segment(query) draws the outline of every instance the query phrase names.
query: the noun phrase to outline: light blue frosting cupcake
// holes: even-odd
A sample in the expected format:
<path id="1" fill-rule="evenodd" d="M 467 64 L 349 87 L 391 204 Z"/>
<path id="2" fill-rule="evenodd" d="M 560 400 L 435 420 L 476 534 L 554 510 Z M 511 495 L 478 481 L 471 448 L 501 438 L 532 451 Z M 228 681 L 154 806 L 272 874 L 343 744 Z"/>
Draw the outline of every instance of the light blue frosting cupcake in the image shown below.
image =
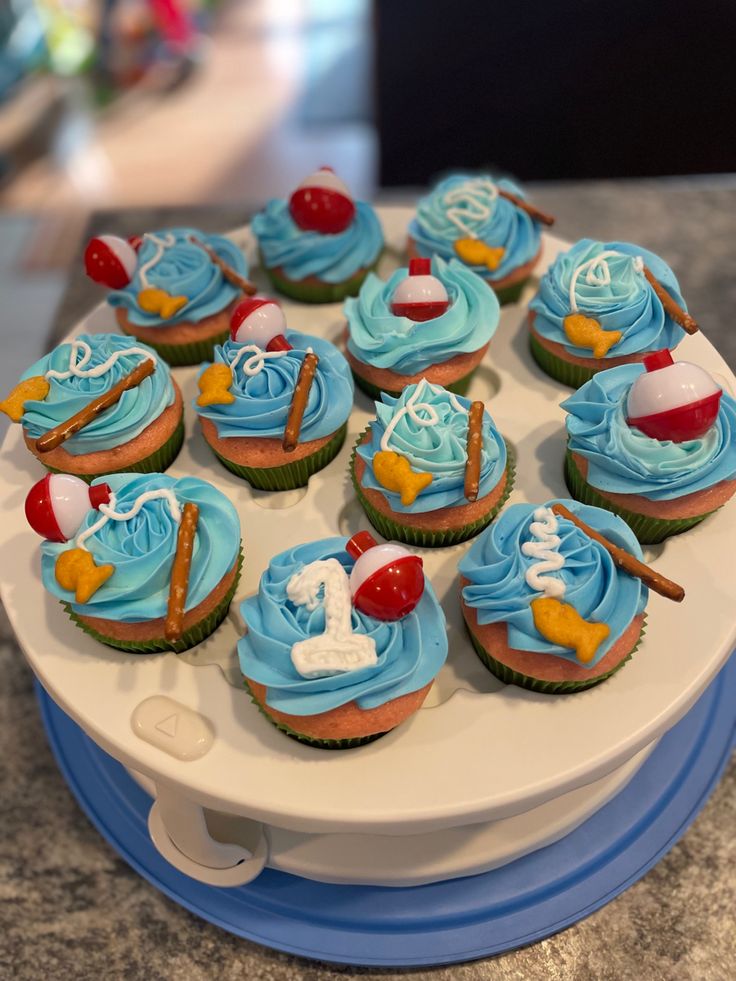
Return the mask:
<path id="1" fill-rule="evenodd" d="M 247 376 L 242 368 L 247 355 L 236 366 L 234 382 L 230 389 L 236 401 L 228 405 L 199 406 L 194 399 L 193 406 L 195 412 L 215 423 L 219 437 L 282 437 L 294 391 L 306 351 L 309 347 L 319 356 L 319 362 L 309 394 L 300 433 L 300 441 L 304 442 L 329 436 L 338 430 L 348 418 L 352 409 L 354 388 L 350 369 L 343 355 L 328 341 L 295 331 L 287 331 L 286 338 L 294 349 L 281 357 L 265 360 L 262 370 L 254 376 Z M 228 340 L 224 345 L 215 347 L 215 363 L 231 364 L 244 345 Z"/>
<path id="2" fill-rule="evenodd" d="M 465 603 L 476 610 L 479 625 L 503 622 L 508 624 L 508 644 L 510 648 L 537 653 L 548 653 L 580 665 L 574 651 L 554 644 L 542 637 L 535 627 L 530 602 L 544 594 L 531 588 L 525 580 L 526 571 L 540 560 L 522 553 L 521 544 L 533 540 L 530 528 L 537 505 L 517 504 L 506 509 L 475 541 L 458 566 L 461 575 L 469 580 L 462 593 Z M 563 601 L 571 605 L 585 620 L 609 624 L 609 637 L 600 644 L 593 659 L 582 666 L 590 670 L 599 663 L 633 621 L 646 607 L 648 590 L 641 580 L 629 575 L 616 566 L 608 551 L 567 519 L 558 517 L 559 552 L 565 557 L 565 563 L 561 570 L 546 574 L 562 580 L 566 586 Z M 635 536 L 623 520 L 607 511 L 568 500 L 561 500 L 570 511 L 609 540 L 642 560 L 641 548 Z M 549 501 L 547 507 L 559 502 Z"/>
<path id="3" fill-rule="evenodd" d="M 73 592 L 62 589 L 55 577 L 55 563 L 60 554 L 75 543 L 42 542 L 42 577 L 45 588 L 59 600 L 70 605 L 74 613 L 122 622 L 138 622 L 164 617 L 167 611 L 171 569 L 176 550 L 178 527 L 165 500 L 159 498 L 145 503 L 136 516 L 124 521 L 110 520 L 84 542 L 98 566 L 109 562 L 115 566 L 115 572 L 93 595 L 86 604 L 76 603 Z M 225 495 L 205 481 L 191 477 L 177 479 L 163 474 L 114 474 L 93 481 L 93 485 L 107 482 L 115 495 L 115 510 L 122 513 L 132 508 L 138 496 L 146 491 L 167 488 L 173 491 L 180 505 L 191 502 L 200 507 L 185 609 L 189 611 L 205 600 L 235 563 L 240 548 L 240 523 L 235 509 Z M 81 525 L 78 535 L 100 518 L 100 511 L 91 509 Z"/>
<path id="4" fill-rule="evenodd" d="M 143 327 L 170 326 L 186 322 L 197 323 L 224 310 L 242 291 L 226 279 L 218 266 L 214 264 L 202 248 L 190 241 L 191 236 L 207 245 L 242 276 L 247 276 L 248 268 L 243 252 L 230 240 L 218 235 L 209 235 L 192 228 L 173 228 L 147 234 L 138 252 L 138 259 L 133 279 L 124 289 L 112 291 L 108 296 L 108 302 L 112 307 L 124 307 L 131 323 Z M 153 237 L 166 241 L 173 238 L 173 244 L 166 247 L 160 259 L 147 273 L 148 286 L 163 289 L 172 296 L 186 296 L 188 301 L 175 315 L 163 320 L 158 314 L 146 312 L 139 306 L 138 295 L 146 286 L 141 277 L 141 269 L 159 253 Z"/>
<path id="5" fill-rule="evenodd" d="M 495 180 L 487 175 L 456 174 L 443 179 L 424 197 L 419 200 L 416 215 L 409 225 L 409 235 L 414 240 L 418 254 L 427 257 L 438 255 L 446 259 L 457 257 L 453 242 L 469 235 L 448 216 L 448 211 L 453 205 L 445 199 L 448 194 L 467 184 L 471 184 L 481 206 L 478 217 L 472 216 L 475 210 L 467 202 L 459 206 L 463 212 L 460 219 L 479 240 L 492 247 L 503 247 L 505 251 L 497 268 L 491 272 L 484 266 L 469 266 L 472 270 L 492 283 L 501 280 L 535 257 L 540 250 L 541 236 L 540 225 L 524 211 L 505 198 L 493 196 L 483 185 L 488 182 L 521 198 L 527 197 L 524 191 L 510 180 L 504 179 Z"/>
<path id="6" fill-rule="evenodd" d="M 724 390 L 715 424 L 703 437 L 679 443 L 654 439 L 626 423 L 626 400 L 632 384 L 646 369 L 639 363 L 618 366 L 600 372 L 560 405 L 568 414 L 566 421 L 570 449 L 588 460 L 587 483 L 604 492 L 642 495 L 652 500 L 673 500 L 691 493 L 704 490 L 722 481 L 736 479 L 736 401 Z"/>
<path id="7" fill-rule="evenodd" d="M 328 284 L 339 284 L 349 279 L 360 270 L 372 267 L 378 259 L 383 248 L 383 234 L 380 223 L 372 207 L 365 202 L 355 201 L 355 217 L 344 231 L 334 234 L 325 234 L 301 229 L 291 217 L 288 200 L 272 199 L 266 205 L 265 209 L 253 218 L 251 226 L 259 245 L 267 269 L 281 268 L 289 279 L 297 281 L 313 276 Z"/>
<path id="8" fill-rule="evenodd" d="M 75 340 L 88 344 L 93 352 L 85 367 L 93 367 L 103 363 L 116 352 L 137 348 L 150 352 L 156 361 L 156 370 L 135 388 L 125 392 L 116 404 L 107 409 L 64 443 L 64 450 L 73 455 L 82 455 L 110 449 L 128 442 L 137 436 L 174 402 L 175 396 L 169 368 L 149 347 L 132 337 L 112 334 L 80 334 Z M 105 393 L 141 363 L 143 356 L 139 353 L 121 355 L 105 374 L 95 377 L 48 378 L 50 389 L 46 399 L 26 401 L 22 423 L 26 436 L 36 439 L 86 407 L 93 398 Z M 64 372 L 69 369 L 72 343 L 63 343 L 24 372 L 22 379 L 46 374 L 49 370 Z"/>
<path id="9" fill-rule="evenodd" d="M 397 398 L 382 394 L 382 402 L 375 403 L 377 419 L 371 424 L 371 442 L 358 445 L 357 453 L 367 465 L 361 480 L 362 486 L 376 490 L 385 496 L 394 511 L 402 513 L 424 513 L 468 503 L 464 495 L 469 400 L 452 394 L 442 387 L 420 382 L 416 385 L 407 386 Z M 387 448 L 405 457 L 414 471 L 433 474 L 432 484 L 422 490 L 411 505 L 404 505 L 398 492 L 387 490 L 375 478 L 372 464 L 374 455 L 381 450 L 381 441 L 388 426 L 398 414 L 399 420 L 390 435 Z M 483 415 L 480 481 L 478 498 L 482 498 L 497 486 L 505 471 L 507 459 L 506 445 L 487 410 Z M 421 420 L 436 414 L 437 425 L 421 426 L 405 408 L 420 384 L 422 388 L 414 410 Z"/>
<path id="10" fill-rule="evenodd" d="M 570 286 L 576 268 L 608 250 L 623 254 L 606 259 L 610 276 L 591 270 L 591 279 L 596 281 L 587 282 L 589 270 L 582 270 L 578 276 L 574 293 L 579 313 L 597 320 L 604 330 L 619 330 L 624 336 L 608 350 L 607 359 L 665 348 L 674 348 L 685 335 L 685 331 L 667 315 L 661 302 L 637 265 L 636 258 L 640 257 L 656 278 L 685 311 L 687 307 L 680 293 L 678 281 L 669 266 L 655 254 L 634 244 L 619 242 L 604 243 L 584 238 L 566 252 L 560 254 L 541 280 L 538 292 L 530 304 L 530 309 L 536 314 L 533 324 L 535 330 L 546 339 L 563 345 L 567 353 L 580 357 L 592 357 L 591 348 L 572 345 L 564 331 L 564 318 L 574 312 L 571 306 Z"/>
<path id="11" fill-rule="evenodd" d="M 241 671 L 246 677 L 267 687 L 266 703 L 273 709 L 296 715 L 310 715 L 328 711 L 355 700 L 361 709 L 367 710 L 424 687 L 436 676 L 446 659 L 448 649 L 445 616 L 428 580 L 416 610 L 399 621 L 383 623 L 352 608 L 352 631 L 371 637 L 375 642 L 377 661 L 375 665 L 327 677 L 307 679 L 298 673 L 291 660 L 291 648 L 295 643 L 325 633 L 324 605 L 320 603 L 311 611 L 302 605 L 297 606 L 288 598 L 286 589 L 290 578 L 311 562 L 334 558 L 350 573 L 354 563 L 345 550 L 346 537 L 334 537 L 293 547 L 275 556 L 261 578 L 258 594 L 245 600 L 240 607 L 248 632 L 237 644 Z"/>
<path id="12" fill-rule="evenodd" d="M 408 375 L 414 374 L 446 361 L 459 354 L 477 351 L 490 341 L 499 323 L 500 307 L 493 290 L 468 267 L 456 259 L 447 262 L 435 256 L 431 264 L 432 274 L 440 280 L 446 289 L 450 303 L 445 313 L 428 321 L 418 322 L 393 314 L 391 307 L 396 288 L 408 275 L 408 268 L 397 269 L 385 283 L 372 273 L 364 281 L 357 298 L 348 298 L 344 305 L 349 334 L 347 345 L 351 354 L 363 363 Z"/>

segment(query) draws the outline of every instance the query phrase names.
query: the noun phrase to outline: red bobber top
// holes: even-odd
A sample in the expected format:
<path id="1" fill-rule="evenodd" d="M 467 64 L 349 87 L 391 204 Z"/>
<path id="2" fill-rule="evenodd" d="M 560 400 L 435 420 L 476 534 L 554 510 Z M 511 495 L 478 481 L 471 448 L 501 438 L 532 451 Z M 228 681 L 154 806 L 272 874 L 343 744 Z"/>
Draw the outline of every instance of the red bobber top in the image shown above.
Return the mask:
<path id="1" fill-rule="evenodd" d="M 425 585 L 422 559 L 399 545 L 391 543 L 379 545 L 368 531 L 356 533 L 346 544 L 346 551 L 356 561 L 350 576 L 350 585 L 354 606 L 363 613 L 383 621 L 396 621 L 411 613 L 420 601 Z"/>
<path id="2" fill-rule="evenodd" d="M 81 478 L 67 474 L 48 474 L 30 488 L 25 503 L 25 511 L 27 519 L 33 530 L 43 537 L 51 541 L 66 542 L 75 536 L 89 510 L 110 502 L 111 488 L 105 483 L 89 486 Z"/>
<path id="3" fill-rule="evenodd" d="M 431 273 L 431 262 L 429 258 L 418 257 L 410 259 L 408 276 L 399 283 L 394 292 L 391 309 L 396 316 L 406 317 L 416 322 L 423 322 L 441 316 L 449 306 L 449 298 L 443 283 Z"/>
<path id="4" fill-rule="evenodd" d="M 119 236 L 103 235 L 91 238 L 84 252 L 84 263 L 86 273 L 94 282 L 112 289 L 122 289 L 130 283 L 133 277 L 137 262 L 137 247 Z"/>
<path id="5" fill-rule="evenodd" d="M 323 234 L 337 234 L 346 230 L 353 220 L 356 209 L 347 187 L 335 174 L 331 168 L 323 166 L 304 180 L 289 198 L 289 210 L 294 221 L 302 230 L 313 231 Z"/>
<path id="6" fill-rule="evenodd" d="M 285 338 L 286 323 L 282 308 L 275 300 L 264 297 L 247 297 L 239 302 L 232 312 L 230 326 L 230 336 L 233 341 L 245 344 L 254 344 L 262 350 L 273 351 L 282 350 L 287 351 L 293 348 Z"/>

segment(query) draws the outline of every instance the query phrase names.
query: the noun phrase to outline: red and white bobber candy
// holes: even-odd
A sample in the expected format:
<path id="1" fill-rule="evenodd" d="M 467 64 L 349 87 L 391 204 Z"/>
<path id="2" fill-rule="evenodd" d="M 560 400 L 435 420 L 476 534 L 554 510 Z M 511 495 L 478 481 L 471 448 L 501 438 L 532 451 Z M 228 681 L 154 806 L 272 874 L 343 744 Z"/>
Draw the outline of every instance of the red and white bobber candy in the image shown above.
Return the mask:
<path id="1" fill-rule="evenodd" d="M 245 344 L 254 344 L 262 350 L 273 351 L 287 351 L 293 348 L 285 338 L 286 322 L 281 306 L 274 300 L 263 297 L 247 297 L 238 303 L 231 314 L 230 331 L 231 339 L 235 342 Z"/>
<path id="2" fill-rule="evenodd" d="M 393 543 L 379 544 L 368 531 L 362 531 L 351 537 L 345 546 L 348 553 L 356 561 L 350 576 L 350 587 L 354 606 L 363 613 L 383 621 L 397 621 L 412 612 L 419 602 L 423 593 L 425 584 L 422 559 L 401 546 Z"/>
<path id="3" fill-rule="evenodd" d="M 397 316 L 406 317 L 416 322 L 424 322 L 442 315 L 450 305 L 447 292 L 441 281 L 431 273 L 431 259 L 418 257 L 410 260 L 408 276 L 399 283 L 394 292 L 392 299 L 392 312 Z"/>
<path id="4" fill-rule="evenodd" d="M 722 391 L 710 374 L 700 367 L 688 362 L 674 362 L 669 350 L 665 349 L 643 357 L 646 373 L 638 377 L 630 389 L 627 401 L 627 422 L 652 438 L 662 441 L 684 442 L 704 435 L 715 422 L 718 414 Z"/>
<path id="5" fill-rule="evenodd" d="M 111 489 L 106 483 L 90 486 L 77 476 L 66 474 L 48 474 L 33 486 L 26 497 L 25 506 L 26 517 L 33 530 L 46 539 L 57 542 L 65 542 L 74 537 L 90 509 L 96 509 L 110 501 Z"/>
<path id="6" fill-rule="evenodd" d="M 110 234 L 91 238 L 84 252 L 84 263 L 86 273 L 94 282 L 112 289 L 122 289 L 130 283 L 133 277 L 137 262 L 137 251 L 134 245 L 122 238 Z"/>
<path id="7" fill-rule="evenodd" d="M 302 230 L 318 232 L 324 234 L 336 234 L 345 230 L 352 223 L 355 213 L 355 205 L 345 184 L 330 168 L 325 166 L 307 177 L 292 194 L 289 201 L 289 210 L 294 221 Z"/>

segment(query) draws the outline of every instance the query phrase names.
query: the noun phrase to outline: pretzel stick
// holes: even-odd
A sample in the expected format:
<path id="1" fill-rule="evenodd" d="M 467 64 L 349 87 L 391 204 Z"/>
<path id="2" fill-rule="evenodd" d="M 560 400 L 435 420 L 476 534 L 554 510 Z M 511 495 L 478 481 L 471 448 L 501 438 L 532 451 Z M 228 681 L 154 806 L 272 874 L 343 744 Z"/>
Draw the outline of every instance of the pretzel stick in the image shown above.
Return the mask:
<path id="1" fill-rule="evenodd" d="M 572 513 L 563 504 L 554 504 L 551 509 L 555 514 L 567 519 L 577 526 L 591 538 L 603 546 L 613 558 L 614 563 L 630 575 L 640 579 L 653 590 L 666 598 L 680 603 L 684 598 L 685 594 L 683 587 L 664 577 L 648 566 L 640 561 L 624 549 L 611 542 Z"/>
<path id="2" fill-rule="evenodd" d="M 484 404 L 480 401 L 475 401 L 471 403 L 468 415 L 467 454 L 465 471 L 464 494 L 469 503 L 477 500 L 479 489 L 481 461 L 482 435 L 481 430 L 484 411 Z"/>
<path id="3" fill-rule="evenodd" d="M 37 439 L 35 446 L 39 453 L 45 453 L 55 449 L 77 432 L 90 423 L 105 410 L 118 402 L 124 392 L 139 385 L 144 379 L 152 374 L 156 368 L 156 362 L 148 357 L 107 392 L 91 401 L 88 405 L 73 416 L 50 430 Z"/>
<path id="4" fill-rule="evenodd" d="M 247 295 L 251 296 L 256 294 L 257 288 L 251 281 L 241 275 L 215 252 L 209 245 L 194 237 L 190 237 L 190 241 L 205 251 L 210 259 L 222 272 L 224 276 L 229 282 L 238 287 Z"/>
<path id="5" fill-rule="evenodd" d="M 282 447 L 285 452 L 291 452 L 296 448 L 299 438 L 303 417 L 311 387 L 319 360 L 316 354 L 308 352 L 302 363 L 290 406 L 282 442 Z"/>
<path id="6" fill-rule="evenodd" d="M 508 191 L 498 188 L 498 194 L 512 203 L 517 207 L 529 214 L 531 218 L 547 226 L 552 226 L 555 222 L 555 218 L 549 214 L 537 208 L 520 197 Z"/>
<path id="7" fill-rule="evenodd" d="M 181 638 L 183 631 L 184 610 L 188 590 L 191 562 L 200 508 L 195 504 L 188 502 L 184 505 L 178 532 L 176 550 L 172 566 L 167 611 L 164 630 L 165 639 L 170 643 L 177 643 Z"/>
<path id="8" fill-rule="evenodd" d="M 699 330 L 699 326 L 692 316 L 682 309 L 674 299 L 655 277 L 649 268 L 644 264 L 643 269 L 644 275 L 655 293 L 660 300 L 667 314 L 689 334 L 694 334 Z"/>

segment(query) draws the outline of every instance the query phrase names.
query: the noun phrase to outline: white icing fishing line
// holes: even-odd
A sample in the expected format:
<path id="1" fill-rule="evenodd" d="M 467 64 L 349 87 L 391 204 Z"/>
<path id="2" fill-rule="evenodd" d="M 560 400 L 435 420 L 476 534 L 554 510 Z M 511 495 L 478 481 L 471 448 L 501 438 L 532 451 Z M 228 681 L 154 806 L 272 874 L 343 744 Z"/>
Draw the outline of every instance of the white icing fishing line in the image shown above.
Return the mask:
<path id="1" fill-rule="evenodd" d="M 73 376 L 78 377 L 99 377 L 108 372 L 121 357 L 133 354 L 139 354 L 145 359 L 149 359 L 156 363 L 157 359 L 153 353 L 142 348 L 134 346 L 114 352 L 101 364 L 88 368 L 86 367 L 92 355 L 92 348 L 87 342 L 80 339 L 73 339 L 71 343 L 69 366 L 68 371 L 60 371 L 49 368 L 44 377 L 64 380 Z"/>
<path id="2" fill-rule="evenodd" d="M 393 415 L 382 436 L 380 445 L 382 451 L 390 450 L 390 439 L 398 422 L 406 415 L 417 425 L 424 428 L 437 425 L 439 421 L 439 416 L 434 406 L 428 403 L 419 401 L 427 386 L 435 395 L 443 391 L 442 386 L 431 384 L 423 377 L 416 386 L 415 390 L 402 407 Z M 459 412 L 468 413 L 467 409 L 461 404 L 453 393 L 447 392 L 452 408 Z M 419 415 L 420 411 L 425 415 Z"/>
<path id="3" fill-rule="evenodd" d="M 100 504 L 99 509 L 101 516 L 92 525 L 77 536 L 75 544 L 86 551 L 85 541 L 105 525 L 109 520 L 120 521 L 125 521 L 137 515 L 145 504 L 152 500 L 163 499 L 168 503 L 172 519 L 178 524 L 181 520 L 181 510 L 177 499 L 173 491 L 167 488 L 162 488 L 154 490 L 146 491 L 137 497 L 132 507 L 127 512 L 119 512 L 115 511 L 116 497 L 112 493 L 108 504 Z"/>
<path id="4" fill-rule="evenodd" d="M 172 233 L 168 233 L 161 238 L 152 233 L 144 233 L 143 239 L 150 241 L 156 246 L 156 250 L 153 256 L 142 265 L 139 271 L 140 284 L 145 288 L 149 288 L 151 284 L 148 278 L 148 273 L 161 259 L 166 249 L 173 246 L 176 242 L 176 236 Z"/>
<path id="5" fill-rule="evenodd" d="M 447 191 L 443 197 L 447 217 L 466 237 L 476 239 L 477 234 L 466 220 L 476 223 L 486 222 L 493 213 L 495 202 L 499 195 L 497 185 L 487 178 L 478 178 L 464 183 Z"/>
<path id="6" fill-rule="evenodd" d="M 322 602 L 325 614 L 325 633 L 295 643 L 291 650 L 291 659 L 297 672 L 304 678 L 319 678 L 355 670 L 378 663 L 374 639 L 352 631 L 352 604 L 348 574 L 335 558 L 310 563 L 291 577 L 287 585 L 287 597 L 296 605 L 302 605 L 312 612 L 320 603 L 319 592 L 323 588 Z"/>
<path id="7" fill-rule="evenodd" d="M 246 344 L 237 353 L 230 365 L 232 375 L 234 376 L 236 368 L 246 354 L 250 355 L 242 364 L 243 373 L 249 376 L 255 376 L 262 370 L 266 361 L 270 359 L 274 359 L 282 357 L 291 352 L 282 350 L 272 351 L 268 351 L 261 348 L 254 344 Z M 304 353 L 313 353 L 313 349 L 309 346 Z"/>
<path id="8" fill-rule="evenodd" d="M 611 274 L 607 259 L 626 255 L 614 250 L 605 250 L 598 255 L 582 263 L 574 269 L 570 283 L 569 292 L 570 308 L 572 313 L 578 313 L 578 308 L 575 295 L 576 286 L 579 276 L 586 270 L 585 282 L 592 286 L 606 286 L 611 284 Z M 642 256 L 631 256 L 634 269 L 637 273 L 642 273 L 644 264 Z"/>
<path id="9" fill-rule="evenodd" d="M 543 592 L 545 596 L 560 599 L 565 595 L 566 585 L 561 579 L 546 575 L 543 573 L 560 571 L 565 566 L 565 558 L 559 551 L 561 540 L 557 534 L 558 522 L 556 515 L 548 507 L 538 507 L 533 514 L 535 520 L 530 525 L 530 531 L 535 540 L 522 543 L 521 550 L 525 556 L 536 558 L 540 560 L 528 568 L 525 573 L 526 582 L 533 590 Z"/>

